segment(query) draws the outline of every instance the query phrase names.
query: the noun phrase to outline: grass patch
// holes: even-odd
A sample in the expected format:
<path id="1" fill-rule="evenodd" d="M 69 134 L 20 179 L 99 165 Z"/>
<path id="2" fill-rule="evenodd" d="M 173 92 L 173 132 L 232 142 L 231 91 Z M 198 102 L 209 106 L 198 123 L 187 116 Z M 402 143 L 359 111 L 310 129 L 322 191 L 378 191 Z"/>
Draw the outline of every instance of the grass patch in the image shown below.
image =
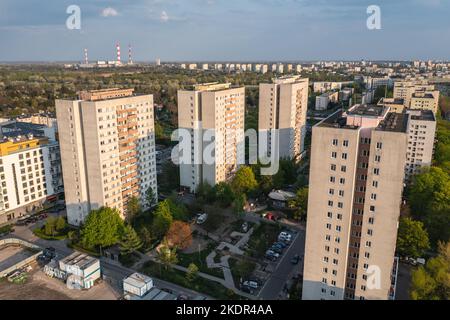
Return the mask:
<path id="1" fill-rule="evenodd" d="M 278 234 L 282 229 L 280 225 L 274 224 L 262 223 L 257 227 L 256 227 L 254 231 L 249 240 L 248 245 L 249 249 L 247 251 L 248 255 L 254 258 L 260 259 L 264 256 L 266 251 L 273 243 L 277 241 Z"/>
<path id="2" fill-rule="evenodd" d="M 144 266 L 141 271 L 145 274 L 159 278 L 166 281 L 171 282 L 189 289 L 207 294 L 217 299 L 224 300 L 234 300 L 245 299 L 232 291 L 226 288 L 219 283 L 199 277 L 191 282 L 186 279 L 186 274 L 182 271 L 174 269 L 166 269 L 158 263 L 149 260 Z"/>
<path id="3" fill-rule="evenodd" d="M 215 268 L 209 269 L 207 266 L 206 258 L 217 245 L 215 242 L 209 242 L 207 248 L 199 252 L 192 253 L 188 254 L 180 252 L 177 254 L 178 258 L 178 264 L 187 268 L 189 264 L 194 263 L 198 267 L 200 272 L 206 273 L 219 278 L 223 279 L 223 273 L 221 268 Z"/>
<path id="4" fill-rule="evenodd" d="M 52 241 L 58 241 L 65 240 L 70 229 L 63 230 L 62 232 L 56 232 L 55 235 L 50 235 L 50 236 L 45 234 L 43 227 L 41 228 L 36 228 L 33 230 L 33 234 L 42 239 Z"/>
<path id="5" fill-rule="evenodd" d="M 8 234 L 12 232 L 14 230 L 13 225 L 6 225 L 2 227 L 0 227 L 0 234 Z"/>

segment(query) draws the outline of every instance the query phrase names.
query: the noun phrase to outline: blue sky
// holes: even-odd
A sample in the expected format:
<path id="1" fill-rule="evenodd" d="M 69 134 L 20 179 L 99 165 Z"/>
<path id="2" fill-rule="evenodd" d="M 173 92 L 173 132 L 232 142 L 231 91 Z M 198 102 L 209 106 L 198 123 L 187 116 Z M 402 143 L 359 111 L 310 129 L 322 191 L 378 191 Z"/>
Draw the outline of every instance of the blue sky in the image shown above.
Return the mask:
<path id="1" fill-rule="evenodd" d="M 450 59 L 450 0 L 126 0 L 0 0 L 0 61 L 77 61 L 82 59 L 84 48 L 89 48 L 89 59 L 114 59 L 115 43 L 120 41 L 125 58 L 128 44 L 133 44 L 134 60 L 151 61 L 158 57 L 164 61 L 213 60 L 271 60 L 392 59 Z M 73 3 L 81 8 L 81 30 L 66 29 L 66 8 Z M 369 5 L 378 5 L 381 9 L 382 30 L 370 30 L 366 28 L 367 15 L 366 10 Z"/>

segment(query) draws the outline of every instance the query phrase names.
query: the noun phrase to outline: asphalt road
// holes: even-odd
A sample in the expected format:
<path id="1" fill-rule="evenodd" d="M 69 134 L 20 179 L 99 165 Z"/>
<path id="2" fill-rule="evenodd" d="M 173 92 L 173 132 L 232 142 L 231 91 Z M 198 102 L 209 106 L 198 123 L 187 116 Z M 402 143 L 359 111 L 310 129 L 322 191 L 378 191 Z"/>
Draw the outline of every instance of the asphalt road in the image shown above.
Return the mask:
<path id="1" fill-rule="evenodd" d="M 268 300 L 275 300 L 279 298 L 287 281 L 297 274 L 301 272 L 303 267 L 303 259 L 305 243 L 305 231 L 297 231 L 297 234 L 291 245 L 283 254 L 276 268 L 261 290 L 258 296 L 259 299 Z M 300 255 L 301 259 L 297 265 L 291 264 L 291 260 L 296 254 Z"/>

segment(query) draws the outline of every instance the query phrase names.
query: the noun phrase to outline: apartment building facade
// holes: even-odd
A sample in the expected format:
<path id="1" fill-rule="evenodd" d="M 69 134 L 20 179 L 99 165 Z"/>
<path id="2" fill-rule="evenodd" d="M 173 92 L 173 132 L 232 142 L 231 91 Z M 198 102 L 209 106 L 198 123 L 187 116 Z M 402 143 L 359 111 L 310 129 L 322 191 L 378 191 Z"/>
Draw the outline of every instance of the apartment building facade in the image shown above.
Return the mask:
<path id="1" fill-rule="evenodd" d="M 59 132 L 61 153 L 68 221 L 72 225 L 80 225 L 86 218 L 90 211 L 104 206 L 118 209 L 122 216 L 126 218 L 128 201 L 133 197 L 140 199 L 142 205 L 146 207 L 145 198 L 146 191 L 151 187 L 157 195 L 153 99 L 153 95 L 134 95 L 132 89 L 108 89 L 80 92 L 79 99 L 74 101 L 64 100 L 56 100 L 56 108 Z"/>
<path id="2" fill-rule="evenodd" d="M 308 100 L 309 80 L 298 76 L 275 78 L 271 84 L 260 84 L 259 107 L 259 136 L 266 136 L 263 140 L 260 139 L 259 144 L 266 143 L 265 147 L 269 155 L 272 148 L 272 144 L 276 143 L 279 148 L 279 158 L 299 159 L 304 149 L 304 141 L 306 133 L 306 120 Z M 272 135 L 270 130 L 278 130 L 278 137 Z"/>
<path id="3" fill-rule="evenodd" d="M 240 165 L 245 163 L 244 155 L 241 151 L 245 150 L 244 122 L 245 116 L 245 87 L 232 88 L 230 84 L 209 83 L 196 85 L 190 90 L 178 90 L 178 113 L 179 129 L 182 135 L 180 143 L 187 139 L 190 144 L 189 150 L 180 150 L 180 159 L 186 159 L 180 163 L 180 185 L 189 189 L 194 193 L 204 181 L 213 186 L 220 182 L 230 180 Z M 213 162 L 205 162 L 204 153 L 212 156 Z"/>
<path id="4" fill-rule="evenodd" d="M 434 113 L 430 110 L 410 110 L 405 111 L 409 115 L 408 120 L 408 138 L 407 155 L 405 171 L 405 176 L 407 180 L 411 178 L 414 175 L 419 173 L 425 167 L 431 166 L 433 157 L 436 129 L 436 119 Z"/>
<path id="5" fill-rule="evenodd" d="M 391 274 L 394 264 L 397 230 L 403 186 L 407 143 L 405 114 L 390 113 L 388 108 L 380 106 L 356 105 L 346 113 L 339 111 L 317 125 L 313 129 L 305 255 L 304 268 L 303 299 L 308 300 L 377 299 L 387 299 L 392 292 Z"/>
<path id="6" fill-rule="evenodd" d="M 436 90 L 434 85 L 429 84 L 427 80 L 410 80 L 406 81 L 398 81 L 394 83 L 394 87 L 393 96 L 394 99 L 403 99 L 404 104 L 406 108 L 427 110 L 431 110 L 436 114 L 438 110 L 439 106 L 439 102 L 440 92 Z"/>
<path id="7" fill-rule="evenodd" d="M 56 172 L 60 169 L 58 143 L 43 136 L 39 137 L 35 137 L 32 135 L 24 136 L 6 137 L 0 143 L 0 182 L 1 186 L 0 199 L 0 224 L 16 219 L 41 207 L 54 196 L 62 191 L 62 185 L 61 176 Z"/>

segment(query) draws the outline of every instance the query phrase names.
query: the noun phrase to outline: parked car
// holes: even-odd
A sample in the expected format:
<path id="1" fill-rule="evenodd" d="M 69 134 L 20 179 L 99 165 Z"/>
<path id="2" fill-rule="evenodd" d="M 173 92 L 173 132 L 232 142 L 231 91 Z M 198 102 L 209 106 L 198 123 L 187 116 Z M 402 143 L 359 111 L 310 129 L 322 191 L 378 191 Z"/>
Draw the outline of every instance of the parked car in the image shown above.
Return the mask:
<path id="1" fill-rule="evenodd" d="M 185 295 L 181 294 L 179 296 L 178 294 L 177 300 L 189 300 L 189 297 Z"/>
<path id="2" fill-rule="evenodd" d="M 271 250 L 275 252 L 276 253 L 281 255 L 283 253 L 283 249 L 280 249 L 282 248 L 272 246 L 270 249 Z"/>
<path id="3" fill-rule="evenodd" d="M 280 242 L 276 242 L 275 245 L 278 245 L 284 248 L 289 247 L 287 246 L 289 245 L 284 242 L 278 241 Z"/>
<path id="4" fill-rule="evenodd" d="M 28 215 L 26 215 L 22 217 L 17 220 L 16 225 L 19 226 L 24 226 L 29 224 L 30 223 L 29 220 L 30 216 Z"/>
<path id="5" fill-rule="evenodd" d="M 295 255 L 291 260 L 291 262 L 293 265 L 297 265 L 299 263 L 300 257 L 299 255 Z"/>
<path id="6" fill-rule="evenodd" d="M 241 227 L 242 232 L 246 233 L 247 231 L 248 233 L 248 223 L 246 222 L 244 222 Z"/>
<path id="7" fill-rule="evenodd" d="M 197 224 L 201 224 L 205 223 L 208 217 L 209 216 L 205 213 L 200 213 L 198 214 L 197 215 L 196 222 Z"/>
<path id="8" fill-rule="evenodd" d="M 243 284 L 243 286 L 249 287 L 253 289 L 258 289 L 259 286 L 257 282 L 255 281 L 244 281 Z"/>

